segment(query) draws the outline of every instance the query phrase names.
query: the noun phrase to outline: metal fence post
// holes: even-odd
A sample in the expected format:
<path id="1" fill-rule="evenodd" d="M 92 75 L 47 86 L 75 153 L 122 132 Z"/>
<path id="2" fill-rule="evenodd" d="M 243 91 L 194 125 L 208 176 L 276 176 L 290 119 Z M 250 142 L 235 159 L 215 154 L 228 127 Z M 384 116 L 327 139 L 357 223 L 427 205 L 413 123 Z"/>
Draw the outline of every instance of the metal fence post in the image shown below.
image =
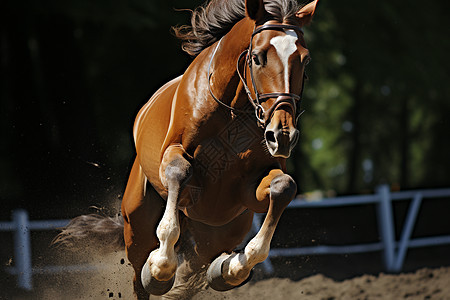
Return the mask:
<path id="1" fill-rule="evenodd" d="M 390 190 L 388 185 L 382 185 L 377 188 L 377 193 L 380 198 L 380 200 L 377 206 L 377 213 L 379 230 L 383 247 L 384 261 L 385 267 L 387 271 L 394 271 L 395 251 L 395 232 L 393 222 L 392 204 L 391 203 Z"/>
<path id="2" fill-rule="evenodd" d="M 411 236 L 417 217 L 420 207 L 422 199 L 422 193 L 417 193 L 413 198 L 410 205 L 404 226 L 400 240 L 399 247 L 396 259 L 394 263 L 393 270 L 397 272 L 401 271 L 408 247 Z"/>
<path id="3" fill-rule="evenodd" d="M 12 216 L 13 221 L 15 225 L 14 242 L 14 257 L 17 274 L 17 284 L 19 288 L 30 291 L 32 288 L 32 269 L 31 256 L 30 235 L 28 219 L 28 214 L 26 210 L 21 209 L 13 211 Z"/>

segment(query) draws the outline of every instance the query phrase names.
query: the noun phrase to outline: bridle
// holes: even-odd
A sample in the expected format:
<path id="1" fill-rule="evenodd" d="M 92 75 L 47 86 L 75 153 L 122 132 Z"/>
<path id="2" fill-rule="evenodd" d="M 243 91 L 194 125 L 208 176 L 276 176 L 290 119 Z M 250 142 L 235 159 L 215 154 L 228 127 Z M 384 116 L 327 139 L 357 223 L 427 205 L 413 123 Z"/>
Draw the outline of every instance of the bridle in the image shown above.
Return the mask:
<path id="1" fill-rule="evenodd" d="M 253 73 L 251 54 L 252 54 L 252 42 L 255 35 L 265 30 L 283 30 L 290 29 L 303 33 L 303 30 L 299 27 L 294 25 L 276 24 L 266 24 L 254 29 L 250 40 L 250 44 L 248 48 L 242 52 L 238 58 L 236 69 L 250 102 L 254 108 L 254 112 L 259 126 L 264 128 L 265 127 L 275 111 L 281 106 L 286 105 L 292 109 L 295 117 L 295 122 L 294 126 L 296 126 L 299 117 L 304 111 L 297 113 L 301 101 L 305 80 L 302 81 L 302 86 L 300 94 L 275 92 L 271 93 L 266 93 L 260 94 L 257 89 Z M 237 109 L 226 104 L 216 97 L 212 91 L 210 82 L 212 74 L 210 71 L 212 62 L 217 50 L 219 47 L 222 40 L 221 39 L 214 50 L 208 68 L 208 85 L 210 93 L 214 100 L 220 104 L 235 112 L 248 113 L 248 111 Z M 248 65 L 250 72 L 250 77 L 255 94 L 255 98 L 253 98 L 250 89 L 246 83 L 245 72 L 243 76 L 239 69 L 240 63 L 245 56 L 244 71 L 246 63 Z M 276 98 L 275 102 L 266 110 L 261 106 L 261 102 L 265 101 L 270 98 Z"/>

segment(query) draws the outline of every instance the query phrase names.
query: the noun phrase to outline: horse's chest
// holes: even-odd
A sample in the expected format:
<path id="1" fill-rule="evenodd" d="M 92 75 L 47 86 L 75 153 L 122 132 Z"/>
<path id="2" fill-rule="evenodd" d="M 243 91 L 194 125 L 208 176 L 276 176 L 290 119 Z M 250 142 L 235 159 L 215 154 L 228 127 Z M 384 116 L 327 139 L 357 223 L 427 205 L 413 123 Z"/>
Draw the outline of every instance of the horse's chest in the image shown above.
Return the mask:
<path id="1" fill-rule="evenodd" d="M 250 123 L 244 118 L 236 118 L 228 124 L 213 137 L 205 140 L 198 146 L 194 154 L 194 169 L 199 179 L 205 183 L 209 182 L 213 183 L 225 179 L 231 179 L 242 174 L 242 172 L 251 167 L 256 158 L 256 153 L 261 151 L 261 133 L 256 126 Z"/>
<path id="2" fill-rule="evenodd" d="M 215 225 L 225 224 L 238 215 L 245 209 L 245 202 L 255 196 L 255 191 L 260 178 L 270 161 L 262 145 L 262 132 L 254 123 L 244 119 L 236 118 L 221 130 L 200 142 L 194 153 L 194 159 L 192 163 L 194 170 L 194 174 L 190 181 L 184 189 L 180 206 L 184 208 L 185 214 L 196 220 Z"/>

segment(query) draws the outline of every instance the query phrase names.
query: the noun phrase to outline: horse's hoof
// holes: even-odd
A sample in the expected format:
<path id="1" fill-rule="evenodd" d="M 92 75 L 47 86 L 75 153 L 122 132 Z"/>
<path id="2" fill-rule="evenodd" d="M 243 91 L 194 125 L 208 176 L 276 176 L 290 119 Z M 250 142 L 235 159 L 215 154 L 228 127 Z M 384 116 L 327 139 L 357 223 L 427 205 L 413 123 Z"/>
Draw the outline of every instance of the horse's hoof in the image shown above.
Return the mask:
<path id="1" fill-rule="evenodd" d="M 172 287 L 174 283 L 175 279 L 175 275 L 170 279 L 167 281 L 160 281 L 156 279 L 151 275 L 149 267 L 145 264 L 143 270 L 142 268 L 141 277 L 141 282 L 145 290 L 150 294 L 159 296 L 164 294 L 168 292 Z"/>
<path id="2" fill-rule="evenodd" d="M 245 285 L 249 281 L 250 281 L 253 275 L 253 269 L 250 273 L 246 280 L 245 280 L 240 284 L 235 286 L 228 283 L 225 280 L 222 276 L 222 269 L 223 263 L 230 255 L 222 255 L 214 260 L 209 267 L 207 271 L 207 280 L 211 288 L 217 291 L 225 291 Z"/>

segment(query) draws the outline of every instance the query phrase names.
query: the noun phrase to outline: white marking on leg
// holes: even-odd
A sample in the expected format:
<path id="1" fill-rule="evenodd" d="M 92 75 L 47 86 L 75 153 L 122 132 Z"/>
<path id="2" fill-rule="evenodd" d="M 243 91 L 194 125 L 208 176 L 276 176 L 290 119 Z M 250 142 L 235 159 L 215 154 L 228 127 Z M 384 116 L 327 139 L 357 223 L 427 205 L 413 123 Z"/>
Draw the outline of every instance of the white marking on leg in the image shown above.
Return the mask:
<path id="1" fill-rule="evenodd" d="M 275 48 L 279 57 L 283 64 L 284 67 L 285 87 L 287 93 L 289 90 L 289 63 L 288 65 L 289 58 L 297 49 L 296 42 L 298 38 L 297 33 L 293 30 L 285 30 L 286 35 L 281 36 L 277 36 L 271 39 L 270 42 Z"/>
<path id="2" fill-rule="evenodd" d="M 180 236 L 180 227 L 179 223 L 178 210 L 176 206 L 176 197 L 169 196 L 164 214 L 157 228 L 156 234 L 160 242 L 160 247 L 152 252 L 149 257 L 150 263 L 150 269 L 152 276 L 161 281 L 167 281 L 174 275 L 177 267 L 177 259 L 174 247 Z"/>
<path id="3" fill-rule="evenodd" d="M 276 227 L 276 224 L 267 225 L 266 220 L 257 235 L 245 246 L 244 253 L 236 254 L 232 255 L 226 276 L 227 282 L 233 285 L 239 284 L 247 278 L 252 268 L 257 264 L 264 261 L 268 257 L 270 249 L 270 243 Z"/>

